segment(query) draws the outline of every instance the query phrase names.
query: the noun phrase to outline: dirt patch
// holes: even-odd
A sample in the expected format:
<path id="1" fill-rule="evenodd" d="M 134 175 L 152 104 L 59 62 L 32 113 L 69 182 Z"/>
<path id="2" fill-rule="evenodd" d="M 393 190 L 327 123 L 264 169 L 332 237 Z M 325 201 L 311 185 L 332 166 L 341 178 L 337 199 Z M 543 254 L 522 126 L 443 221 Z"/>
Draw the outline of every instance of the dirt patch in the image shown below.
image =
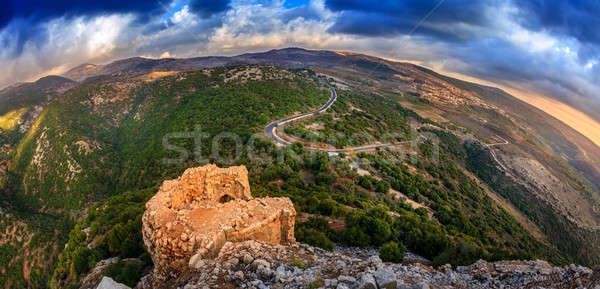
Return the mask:
<path id="1" fill-rule="evenodd" d="M 396 190 L 392 189 L 390 189 L 387 194 L 392 196 L 397 200 L 402 199 L 412 207 L 413 209 L 422 208 L 426 209 L 428 212 L 429 217 L 432 217 L 434 213 L 434 210 L 423 204 L 415 201 L 407 197 L 407 196 L 400 192 Z"/>
<path id="2" fill-rule="evenodd" d="M 151 82 L 164 77 L 176 74 L 178 72 L 176 71 L 165 71 L 161 72 L 157 71 L 156 72 L 152 72 L 144 76 L 143 80 L 146 82 Z"/>

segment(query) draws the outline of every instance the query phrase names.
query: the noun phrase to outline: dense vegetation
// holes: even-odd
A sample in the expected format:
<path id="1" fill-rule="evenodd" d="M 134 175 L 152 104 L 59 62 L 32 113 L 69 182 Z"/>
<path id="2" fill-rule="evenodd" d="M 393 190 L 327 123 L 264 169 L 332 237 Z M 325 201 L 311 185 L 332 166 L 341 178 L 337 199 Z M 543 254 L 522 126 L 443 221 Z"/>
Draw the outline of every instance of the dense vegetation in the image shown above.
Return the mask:
<path id="1" fill-rule="evenodd" d="M 57 255 L 62 249 L 68 236 L 68 246 L 56 268 L 56 284 L 71 285 L 100 258 L 108 256 L 140 256 L 140 235 L 133 240 L 122 240 L 133 236 L 129 232 L 138 225 L 143 201 L 139 198 L 139 209 L 130 202 L 120 209 L 126 222 L 117 221 L 119 217 L 107 217 L 97 224 L 93 222 L 94 211 L 86 209 L 96 204 L 111 204 L 103 201 L 107 196 L 124 197 L 152 187 L 166 179 L 180 175 L 186 167 L 199 165 L 195 160 L 193 139 L 173 139 L 168 141 L 175 145 L 183 144 L 190 152 L 190 158 L 178 164 L 165 165 L 163 159 L 177 157 L 178 153 L 163 148 L 163 136 L 173 133 L 190 133 L 199 125 L 203 132 L 214 136 L 223 131 L 237 133 L 245 144 L 252 133 L 260 131 L 271 119 L 280 118 L 297 111 L 309 110 L 320 105 L 328 99 L 328 91 L 305 72 L 291 72 L 271 67 L 261 67 L 263 81 L 225 81 L 229 68 L 213 69 L 212 73 L 190 72 L 153 82 L 147 82 L 114 76 L 91 79 L 53 100 L 47 107 L 15 150 L 7 184 L 2 187 L 2 198 L 7 206 L 20 220 L 39 219 L 36 224 L 27 223 L 22 231 L 35 255 L 29 256 L 22 255 L 11 258 L 22 243 L 6 243 L 1 252 L 8 257 L 0 266 L 7 266 L 5 280 L 21 280 L 22 287 L 45 287 L 55 265 Z M 14 261 L 27 262 L 38 259 L 42 278 L 23 281 L 23 264 Z M 98 244 L 104 246 L 92 250 L 82 249 L 98 234 L 106 234 L 107 238 Z M 206 157 L 211 158 L 211 138 L 207 138 L 200 147 Z M 73 229 L 73 219 L 83 218 L 89 225 L 81 223 Z M 117 248 L 117 243 L 127 247 Z M 66 225 L 57 224 L 57 219 Z M 81 234 L 86 227 L 87 234 Z"/>
<path id="2" fill-rule="evenodd" d="M 142 265 L 127 263 L 118 263 L 108 268 L 108 275 L 117 276 L 131 284 L 133 279 L 139 280 L 141 267 L 150 265 L 151 261 L 143 243 L 141 229 L 141 217 L 144 210 L 146 201 L 153 196 L 157 188 L 148 189 L 125 193 L 110 198 L 104 202 L 96 205 L 89 209 L 88 215 L 84 220 L 80 221 L 70 233 L 66 248 L 60 257 L 52 278 L 52 287 L 58 287 L 74 283 L 80 275 L 88 272 L 98 261 L 115 256 L 122 258 L 138 258 L 142 261 Z M 86 246 L 90 243 L 94 246 L 90 249 Z"/>
<path id="3" fill-rule="evenodd" d="M 119 78 L 101 77 L 88 81 L 51 102 L 28 135 L 21 141 L 15 156 L 7 189 L 3 192 L 13 211 L 36 216 L 33 212 L 41 212 L 38 225 L 49 229 L 61 224 L 54 234 L 40 231 L 30 245 L 34 248 L 50 248 L 54 243 L 63 253 L 54 264 L 47 264 L 47 268 L 54 268 L 51 285 L 55 287 L 71 287 L 99 261 L 110 257 L 137 258 L 139 262 L 122 261 L 109 267 L 104 273 L 128 284 L 134 284 L 151 261 L 144 249 L 140 229 L 144 204 L 163 180 L 178 177 L 186 168 L 212 162 L 222 166 L 241 164 L 248 166 L 253 196 L 285 196 L 292 200 L 298 213 L 315 216 L 296 226 L 296 236 L 299 241 L 330 250 L 337 244 L 381 248 L 382 259 L 400 262 L 404 248 L 433 260 L 435 264 L 466 264 L 481 258 L 492 260 L 511 258 L 545 258 L 557 263 L 564 263 L 555 250 L 537 241 L 505 211 L 497 206 L 474 180 L 464 173 L 456 156 L 466 156 L 468 152 L 457 139 L 438 150 L 430 140 L 409 151 L 382 150 L 369 153 L 330 155 L 305 149 L 299 143 L 281 149 L 259 134 L 270 121 L 301 111 L 310 111 L 328 101 L 329 93 L 309 70 L 290 71 L 260 66 L 262 77 L 258 80 L 231 79 L 235 68 L 216 68 L 211 70 L 181 73 L 152 82 Z M 369 134 L 378 138 L 389 132 L 398 133 L 396 141 L 411 138 L 410 121 L 433 123 L 400 106 L 389 95 L 377 95 L 354 90 L 342 93 L 330 113 L 325 113 L 309 121 L 321 121 L 326 124 L 319 134 L 325 139 L 342 134 L 334 145 L 340 147 L 349 145 L 348 136 Z M 3 256 L 0 265 L 8 264 L 22 243 L 0 247 Z M 43 287 L 48 280 L 41 271 L 39 279 L 20 282 L 20 287 Z M 6 279 L 21 280 L 22 263 L 7 270 Z M 414 208 L 394 192 L 398 192 L 423 206 Z M 328 219 L 345 224 L 335 232 L 328 224 Z M 357 164 L 369 173 L 360 175 L 350 165 Z M 353 137 L 361 144 L 371 140 Z M 47 251 L 49 257 L 58 253 Z"/>
<path id="4" fill-rule="evenodd" d="M 299 143 L 283 149 L 253 134 L 261 131 L 270 119 L 277 119 L 297 111 L 306 111 L 323 103 L 328 97 L 326 91 L 311 90 L 310 83 L 296 82 L 296 86 L 304 90 L 302 100 L 292 91 L 277 105 L 264 105 L 275 100 L 268 97 L 269 89 L 278 90 L 278 95 L 286 96 L 284 89 L 276 86 L 276 82 L 260 82 L 241 84 L 245 88 L 233 87 L 225 93 L 210 87 L 213 79 L 203 74 L 187 75 L 183 83 L 164 82 L 143 87 L 138 92 L 138 109 L 125 120 L 118 133 L 119 149 L 124 156 L 119 173 L 121 177 L 115 187 L 116 198 L 130 194 L 141 194 L 140 189 L 154 187 L 166 178 L 176 177 L 187 167 L 210 161 L 222 165 L 233 164 L 211 155 L 210 141 L 203 142 L 198 151 L 205 159 L 199 162 L 193 159 L 174 165 L 166 166 L 161 163 L 162 159 L 179 155 L 163 149 L 160 137 L 171 131 L 191 132 L 199 123 L 208 140 L 220 132 L 230 130 L 240 135 L 243 144 L 253 143 L 251 152 L 245 147 L 235 163 L 249 167 L 251 185 L 254 196 L 285 196 L 291 198 L 298 212 L 344 220 L 345 228 L 340 232 L 333 231 L 326 220 L 319 218 L 309 218 L 308 222 L 297 224 L 296 235 L 299 241 L 331 250 L 338 243 L 354 246 L 385 246 L 382 251 L 386 259 L 398 261 L 404 248 L 434 260 L 435 264 L 468 264 L 479 258 L 491 260 L 511 258 L 524 259 L 542 257 L 561 264 L 563 260 L 550 248 L 537 241 L 508 214 L 497 206 L 473 180 L 466 176 L 443 148 L 439 154 L 440 162 L 433 161 L 434 151 L 432 143 L 428 142 L 418 148 L 420 160 L 408 157 L 402 152 L 387 151 L 330 157 L 325 153 L 304 150 Z M 78 225 L 74 231 L 90 228 L 90 234 L 80 246 L 96 238 L 104 238 L 108 243 L 117 232 L 138 220 L 141 211 L 116 206 L 115 210 L 135 214 L 122 219 L 91 221 L 102 214 L 94 214 Z M 68 280 L 78 275 L 69 273 L 74 263 L 72 259 L 77 249 L 69 246 L 55 272 L 55 281 Z M 131 250 L 109 248 L 100 253 L 87 253 L 88 268 L 99 259 L 110 256 L 146 258 L 141 250 L 132 250 L 135 254 L 123 254 Z M 378 126 L 407 128 L 410 120 L 421 120 L 408 111 L 398 114 L 402 109 L 395 107 L 397 118 L 378 120 Z M 422 208 L 415 208 L 388 193 L 391 188 L 403 193 L 408 197 L 429 207 L 434 215 Z M 360 176 L 350 166 L 351 161 L 358 163 L 372 174 Z M 188 138 L 172 142 L 193 152 L 194 144 Z M 351 109 L 341 101 L 336 113 L 345 114 Z M 368 128 L 349 126 L 347 133 L 352 134 Z M 229 150 L 219 151 L 223 155 L 233 156 L 234 146 L 227 146 Z M 139 202 L 129 205 L 135 208 L 144 203 L 144 198 L 136 198 Z M 141 239 L 132 235 L 130 241 L 141 246 Z M 232 118 L 216 118 L 212 115 L 233 115 Z M 95 223 L 103 224 L 104 230 L 97 230 Z M 110 200 L 99 207 L 111 208 Z M 152 99 L 139 100 L 145 95 L 153 95 Z M 207 83 L 204 94 L 196 94 Z M 122 245 L 128 240 L 115 238 Z M 354 92 L 355 103 L 361 94 Z M 204 95 L 202 102 L 198 99 L 196 95 Z M 187 98 L 185 92 L 194 91 Z M 129 202 L 118 201 L 119 206 Z"/>
<path id="5" fill-rule="evenodd" d="M 379 142 L 384 143 L 393 143 L 416 138 L 409 124 L 409 118 L 415 121 L 425 121 L 412 111 L 405 108 L 389 97 L 373 94 L 368 94 L 351 91 L 338 90 L 338 97 L 336 101 L 328 111 L 322 112 L 316 116 L 303 121 L 292 123 L 285 127 L 285 133 L 313 142 L 326 143 L 338 148 L 357 146 Z"/>

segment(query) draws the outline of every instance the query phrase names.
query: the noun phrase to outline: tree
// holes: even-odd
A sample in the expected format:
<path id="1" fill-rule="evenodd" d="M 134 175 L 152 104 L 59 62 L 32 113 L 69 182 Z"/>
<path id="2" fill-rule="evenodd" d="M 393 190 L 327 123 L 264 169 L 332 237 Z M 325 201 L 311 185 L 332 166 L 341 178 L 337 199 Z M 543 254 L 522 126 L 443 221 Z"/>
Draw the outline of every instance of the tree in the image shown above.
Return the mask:
<path id="1" fill-rule="evenodd" d="M 387 262 L 399 263 L 403 261 L 406 249 L 403 244 L 398 245 L 398 243 L 392 241 L 383 245 L 379 250 L 379 254 L 382 261 Z"/>
<path id="2" fill-rule="evenodd" d="M 302 144 L 298 142 L 294 142 L 291 146 L 290 149 L 298 155 L 302 155 L 304 152 L 304 148 Z"/>
<path id="3" fill-rule="evenodd" d="M 72 259 L 73 268 L 76 274 L 86 273 L 89 269 L 89 264 L 88 259 L 89 255 L 89 251 L 90 250 L 85 247 L 80 247 L 75 250 L 73 254 Z"/>
<path id="4" fill-rule="evenodd" d="M 317 207 L 318 210 L 320 214 L 327 216 L 331 216 L 336 208 L 337 204 L 338 203 L 331 199 L 325 199 L 327 200 L 322 200 Z"/>
<path id="5" fill-rule="evenodd" d="M 335 244 L 327 237 L 325 233 L 312 228 L 300 227 L 295 232 L 295 237 L 299 242 L 304 243 L 330 251 L 335 247 Z"/>
<path id="6" fill-rule="evenodd" d="M 370 237 L 357 227 L 353 227 L 347 229 L 342 232 L 341 238 L 343 242 L 347 245 L 351 246 L 364 247 L 368 246 L 371 242 Z"/>
<path id="7" fill-rule="evenodd" d="M 387 194 L 391 187 L 389 183 L 385 181 L 381 181 L 379 182 L 378 182 L 375 188 L 376 192 L 380 193 L 381 194 Z"/>
<path id="8" fill-rule="evenodd" d="M 137 257 L 144 252 L 143 242 L 141 236 L 141 216 L 138 216 L 135 220 L 131 220 L 124 224 L 120 223 L 108 232 L 108 243 L 109 251 L 114 254 L 122 254 L 123 257 Z"/>
<path id="9" fill-rule="evenodd" d="M 479 259 L 485 259 L 485 255 L 482 249 L 478 246 L 469 241 L 461 240 L 455 246 L 451 246 L 434 259 L 433 262 L 434 266 L 440 266 L 446 264 L 451 264 L 455 266 L 462 265 L 469 265 L 473 263 Z"/>

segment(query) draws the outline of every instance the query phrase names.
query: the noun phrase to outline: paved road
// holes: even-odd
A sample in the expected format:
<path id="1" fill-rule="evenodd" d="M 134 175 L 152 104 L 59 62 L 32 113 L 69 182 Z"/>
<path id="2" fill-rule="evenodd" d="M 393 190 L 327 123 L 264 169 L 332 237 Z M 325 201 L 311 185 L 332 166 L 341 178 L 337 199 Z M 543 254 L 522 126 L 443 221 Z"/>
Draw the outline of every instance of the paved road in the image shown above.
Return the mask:
<path id="1" fill-rule="evenodd" d="M 504 164 L 497 156 L 492 146 L 503 145 L 509 144 L 509 142 L 503 138 L 497 135 L 495 136 L 503 140 L 503 142 L 498 143 L 486 144 L 484 143 L 485 146 L 489 149 L 491 154 L 493 158 L 504 171 L 508 172 L 507 168 Z"/>
<path id="2" fill-rule="evenodd" d="M 268 137 L 270 138 L 278 144 L 283 145 L 288 145 L 291 143 L 278 136 L 276 130 L 278 126 L 288 122 L 308 117 L 326 110 L 337 100 L 337 94 L 334 88 L 330 86 L 331 93 L 331 97 L 327 103 L 317 110 L 310 112 L 289 117 L 272 122 L 267 126 L 265 131 Z M 373 150 L 380 148 L 384 148 L 398 146 L 411 143 L 421 143 L 425 141 L 426 137 L 420 135 L 419 139 L 390 144 L 367 145 L 358 147 L 353 147 L 342 149 L 325 149 L 305 146 L 305 149 L 325 151 L 329 153 L 349 152 L 352 151 L 357 152 Z"/>

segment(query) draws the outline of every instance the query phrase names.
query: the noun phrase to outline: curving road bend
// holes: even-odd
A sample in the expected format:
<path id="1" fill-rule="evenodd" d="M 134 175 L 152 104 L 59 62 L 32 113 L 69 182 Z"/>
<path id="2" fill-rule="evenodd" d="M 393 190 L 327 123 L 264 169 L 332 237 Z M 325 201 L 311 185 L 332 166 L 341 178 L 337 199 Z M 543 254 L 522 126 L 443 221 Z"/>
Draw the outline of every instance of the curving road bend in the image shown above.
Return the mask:
<path id="1" fill-rule="evenodd" d="M 288 122 L 308 117 L 326 110 L 337 100 L 337 94 L 334 88 L 330 86 L 331 93 L 331 97 L 327 103 L 320 108 L 314 111 L 289 117 L 270 123 L 266 128 L 265 133 L 270 138 L 277 144 L 284 145 L 292 144 L 278 136 L 276 131 L 277 127 Z M 423 143 L 427 138 L 421 135 L 418 139 L 390 144 L 386 144 L 368 145 L 356 147 L 351 147 L 343 149 L 324 149 L 315 147 L 305 146 L 305 149 L 314 150 L 319 150 L 331 153 L 349 152 L 352 151 L 357 152 L 373 150 L 380 148 L 385 148 L 403 145 L 413 143 Z"/>

